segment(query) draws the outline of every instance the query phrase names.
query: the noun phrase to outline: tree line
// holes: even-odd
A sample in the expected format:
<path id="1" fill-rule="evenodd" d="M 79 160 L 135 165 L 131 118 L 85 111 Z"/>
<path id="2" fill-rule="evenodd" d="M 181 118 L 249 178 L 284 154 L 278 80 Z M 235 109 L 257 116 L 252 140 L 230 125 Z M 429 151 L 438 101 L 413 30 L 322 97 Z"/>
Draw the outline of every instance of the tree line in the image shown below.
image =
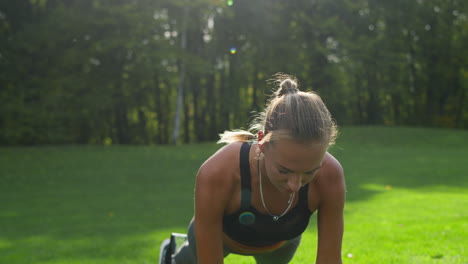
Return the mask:
<path id="1" fill-rule="evenodd" d="M 339 125 L 395 125 L 445 127 L 466 129 L 468 125 L 467 93 L 468 89 L 468 2 L 463 0 L 323 0 L 129 0 L 0 0 L 0 145 L 40 144 L 167 144 L 174 141 L 186 143 L 215 140 L 222 130 L 247 127 L 251 113 L 261 110 L 272 88 L 268 81 L 277 71 L 297 76 L 302 90 L 314 90 L 323 98 Z"/>

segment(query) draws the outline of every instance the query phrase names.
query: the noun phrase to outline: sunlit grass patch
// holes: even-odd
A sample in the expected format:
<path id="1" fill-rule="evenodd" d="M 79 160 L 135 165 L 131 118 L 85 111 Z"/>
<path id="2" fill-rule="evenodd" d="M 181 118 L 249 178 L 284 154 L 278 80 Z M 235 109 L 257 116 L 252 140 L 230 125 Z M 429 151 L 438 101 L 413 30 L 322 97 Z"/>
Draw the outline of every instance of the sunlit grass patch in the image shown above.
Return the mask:
<path id="1" fill-rule="evenodd" d="M 196 172 L 204 160 L 220 147 L 213 143 L 181 146 L 117 146 L 99 147 L 80 146 L 0 148 L 0 263 L 16 264 L 33 263 L 49 264 L 76 263 L 108 264 L 113 263 L 155 263 L 158 257 L 160 243 L 173 232 L 185 233 L 193 212 L 193 191 Z M 337 146 L 330 150 L 344 165 L 347 183 L 347 202 L 345 210 L 345 230 L 342 255 L 344 263 L 385 264 L 417 263 L 468 264 L 466 242 L 468 238 L 468 184 L 467 180 L 468 135 L 467 131 L 407 128 L 343 128 Z M 316 251 L 316 221 L 314 215 L 292 264 L 314 263 Z M 253 258 L 231 255 L 224 262 L 233 264 L 254 263 Z"/>
<path id="2" fill-rule="evenodd" d="M 343 252 L 353 254 L 347 261 L 358 263 L 378 263 L 379 259 L 383 263 L 415 263 L 424 258 L 427 264 L 429 260 L 437 259 L 441 263 L 463 263 L 467 262 L 464 242 L 468 237 L 467 227 L 468 213 L 462 209 L 468 206 L 466 194 L 455 189 L 446 188 L 444 192 L 427 190 L 419 191 L 408 189 L 398 188 L 384 191 L 365 201 L 348 204 L 346 218 L 347 222 L 344 240 Z M 380 186 L 367 186 L 375 190 Z M 384 190 L 383 185 L 379 188 Z M 459 262 L 454 262 L 457 258 Z"/>

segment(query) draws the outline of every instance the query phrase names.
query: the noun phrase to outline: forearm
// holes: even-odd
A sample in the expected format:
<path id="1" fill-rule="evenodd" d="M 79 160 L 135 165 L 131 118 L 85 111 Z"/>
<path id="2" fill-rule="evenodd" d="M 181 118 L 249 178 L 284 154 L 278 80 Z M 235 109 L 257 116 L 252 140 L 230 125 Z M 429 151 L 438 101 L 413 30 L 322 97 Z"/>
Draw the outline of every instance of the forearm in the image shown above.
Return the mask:
<path id="1" fill-rule="evenodd" d="M 205 235 L 197 238 L 197 255 L 198 263 L 209 264 L 223 264 L 224 258 L 224 254 L 222 241 L 220 242 L 216 238 L 214 242 L 210 237 Z"/>

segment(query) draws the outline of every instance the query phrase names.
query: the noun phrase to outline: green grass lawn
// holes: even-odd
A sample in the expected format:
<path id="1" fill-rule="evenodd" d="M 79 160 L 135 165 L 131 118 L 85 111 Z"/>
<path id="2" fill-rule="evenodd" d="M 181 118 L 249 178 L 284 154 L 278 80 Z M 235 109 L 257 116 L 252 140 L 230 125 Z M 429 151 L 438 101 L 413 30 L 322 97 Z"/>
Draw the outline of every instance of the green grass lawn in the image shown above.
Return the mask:
<path id="1" fill-rule="evenodd" d="M 11 264 L 37 263 L 41 264 L 76 263 L 156 263 L 159 252 L 159 243 L 173 232 L 184 232 L 193 212 L 193 191 L 194 177 L 200 164 L 220 146 L 213 144 L 181 146 L 113 146 L 109 147 L 89 146 L 60 146 L 0 148 L 0 263 Z M 344 263 L 387 263 L 404 264 L 411 263 L 468 264 L 468 131 L 411 128 L 347 127 L 342 129 L 337 146 L 330 150 L 341 162 L 345 170 L 348 191 L 345 213 L 345 230 L 342 253 Z M 314 215 L 292 263 L 314 263 L 316 247 L 316 221 Z M 254 263 L 252 258 L 229 255 L 225 263 Z"/>

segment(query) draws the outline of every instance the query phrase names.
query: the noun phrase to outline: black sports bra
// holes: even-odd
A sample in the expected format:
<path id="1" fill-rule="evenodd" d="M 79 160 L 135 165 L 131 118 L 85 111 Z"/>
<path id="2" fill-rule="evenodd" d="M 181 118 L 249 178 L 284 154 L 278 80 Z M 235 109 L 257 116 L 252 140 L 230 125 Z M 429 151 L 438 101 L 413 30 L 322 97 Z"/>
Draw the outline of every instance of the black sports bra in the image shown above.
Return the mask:
<path id="1" fill-rule="evenodd" d="M 240 156 L 241 188 L 241 205 L 238 211 L 232 214 L 223 216 L 223 232 L 232 239 L 242 244 L 249 246 L 260 247 L 273 245 L 279 242 L 292 239 L 302 234 L 308 226 L 309 220 L 312 214 L 308 207 L 308 184 L 302 187 L 299 191 L 299 202 L 290 211 L 276 221 L 270 215 L 261 213 L 251 205 L 251 181 L 249 155 L 251 144 L 246 141 L 241 147 Z"/>

